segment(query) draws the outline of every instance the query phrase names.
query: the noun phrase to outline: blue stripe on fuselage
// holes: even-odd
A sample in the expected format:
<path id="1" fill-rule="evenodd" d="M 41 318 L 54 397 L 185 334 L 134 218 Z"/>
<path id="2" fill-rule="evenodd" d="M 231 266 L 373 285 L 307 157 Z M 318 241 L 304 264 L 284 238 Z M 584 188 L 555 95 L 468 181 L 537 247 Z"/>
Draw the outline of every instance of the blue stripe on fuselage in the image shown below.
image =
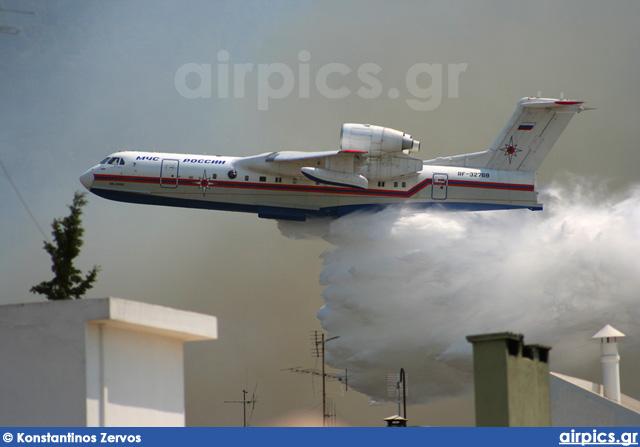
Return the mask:
<path id="1" fill-rule="evenodd" d="M 358 211 L 365 211 L 376 212 L 391 206 L 403 206 L 414 209 L 423 209 L 432 208 L 453 211 L 473 211 L 519 209 L 541 210 L 543 207 L 536 208 L 515 205 L 480 203 L 440 202 L 418 202 L 395 204 L 369 204 L 334 206 L 317 209 L 303 209 L 257 205 L 242 204 L 192 199 L 187 199 L 168 197 L 150 194 L 145 194 L 96 188 L 91 188 L 90 192 L 107 199 L 117 201 L 130 203 L 213 210 L 253 213 L 266 218 L 282 219 L 304 221 L 304 215 L 311 217 L 338 217 Z"/>

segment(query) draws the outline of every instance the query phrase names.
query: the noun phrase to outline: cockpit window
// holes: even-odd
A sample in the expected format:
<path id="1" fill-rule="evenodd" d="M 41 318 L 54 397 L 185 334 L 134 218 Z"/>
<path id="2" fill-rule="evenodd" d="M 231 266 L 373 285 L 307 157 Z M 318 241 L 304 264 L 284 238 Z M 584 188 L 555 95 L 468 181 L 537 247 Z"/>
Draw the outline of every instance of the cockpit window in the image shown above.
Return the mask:
<path id="1" fill-rule="evenodd" d="M 102 164 L 100 165 L 105 164 L 109 161 L 111 157 L 108 157 L 106 158 L 99 163 Z"/>
<path id="2" fill-rule="evenodd" d="M 125 163 L 124 159 L 117 157 L 113 157 L 109 159 L 108 160 L 108 164 L 113 165 L 124 165 Z M 107 161 L 106 159 L 100 164 L 105 164 L 103 163 Z"/>

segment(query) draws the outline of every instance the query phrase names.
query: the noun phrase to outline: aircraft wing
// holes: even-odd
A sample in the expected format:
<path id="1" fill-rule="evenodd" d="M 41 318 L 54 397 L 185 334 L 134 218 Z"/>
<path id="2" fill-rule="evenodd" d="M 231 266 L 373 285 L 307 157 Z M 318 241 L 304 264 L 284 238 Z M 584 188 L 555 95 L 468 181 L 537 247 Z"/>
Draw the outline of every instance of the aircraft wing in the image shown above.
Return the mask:
<path id="1" fill-rule="evenodd" d="M 367 124 L 346 123 L 342 125 L 340 136 L 340 150 L 313 152 L 283 151 L 270 153 L 240 159 L 234 163 L 239 167 L 262 173 L 278 174 L 296 177 L 302 174 L 311 180 L 329 185 L 367 189 L 369 181 L 400 177 L 414 174 L 422 169 L 423 164 L 422 160 L 409 156 L 408 152 L 419 151 L 420 143 L 409 135 L 398 130 Z"/>
<path id="2" fill-rule="evenodd" d="M 302 175 L 314 181 L 329 185 L 367 189 L 369 181 L 403 176 L 412 174 L 422 169 L 422 160 L 417 159 L 403 153 L 372 153 L 366 150 L 342 149 L 342 150 L 311 152 L 285 151 L 269 153 L 237 160 L 234 164 L 238 167 L 261 173 L 296 177 Z"/>
<path id="3" fill-rule="evenodd" d="M 242 158 L 235 162 L 236 166 L 261 172 L 272 173 L 286 173 L 282 171 L 289 171 L 293 168 L 298 175 L 300 167 L 305 166 L 325 167 L 325 165 L 329 163 L 329 159 L 338 159 L 345 160 L 349 163 L 353 163 L 356 156 L 366 156 L 368 152 L 357 150 L 334 150 L 330 151 L 302 152 L 300 151 L 283 151 L 267 153 L 255 156 L 246 157 Z"/>
<path id="4" fill-rule="evenodd" d="M 360 164 L 364 163 L 364 160 L 355 160 L 360 156 L 367 156 L 367 152 L 359 150 L 335 150 L 331 151 L 304 152 L 294 151 L 283 151 L 264 154 L 256 156 L 243 158 L 235 162 L 236 166 L 259 173 L 291 176 L 295 177 L 303 175 L 317 182 L 335 186 L 342 186 L 366 189 L 368 185 L 368 179 L 357 172 Z"/>
<path id="5" fill-rule="evenodd" d="M 336 150 L 332 151 L 307 152 L 291 151 L 285 151 L 270 153 L 265 159 L 266 162 L 293 162 L 330 157 L 342 154 L 366 154 L 366 151 L 356 151 L 350 150 L 346 151 L 342 150 Z"/>
<path id="6" fill-rule="evenodd" d="M 581 106 L 582 102 L 563 99 L 539 98 L 528 97 L 519 101 L 514 113 L 488 151 L 457 156 L 440 158 L 424 162 L 428 164 L 434 164 L 454 166 L 510 170 L 536 171 L 540 166 L 574 115 L 586 109 Z"/>

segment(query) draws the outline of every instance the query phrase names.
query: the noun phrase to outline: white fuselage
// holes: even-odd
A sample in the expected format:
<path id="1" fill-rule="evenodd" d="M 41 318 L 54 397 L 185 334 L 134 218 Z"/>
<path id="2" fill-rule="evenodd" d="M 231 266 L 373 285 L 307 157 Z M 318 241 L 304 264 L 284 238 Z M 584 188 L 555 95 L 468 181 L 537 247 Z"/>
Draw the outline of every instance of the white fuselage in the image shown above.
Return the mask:
<path id="1" fill-rule="evenodd" d="M 130 151 L 115 153 L 82 175 L 81 180 L 84 186 L 93 193 L 106 198 L 125 202 L 258 213 L 262 217 L 284 219 L 303 220 L 308 216 L 339 216 L 360 209 L 376 209 L 396 204 L 405 204 L 422 207 L 436 206 L 464 210 L 483 210 L 520 208 L 541 209 L 535 189 L 535 172 L 430 165 L 425 163 L 420 171 L 406 175 L 370 181 L 366 189 L 313 181 L 301 174 L 297 167 L 272 169 L 271 166 L 287 166 L 266 163 L 264 169 L 254 167 L 253 157 L 231 157 Z M 325 159 L 318 159 L 317 164 L 325 164 Z"/>

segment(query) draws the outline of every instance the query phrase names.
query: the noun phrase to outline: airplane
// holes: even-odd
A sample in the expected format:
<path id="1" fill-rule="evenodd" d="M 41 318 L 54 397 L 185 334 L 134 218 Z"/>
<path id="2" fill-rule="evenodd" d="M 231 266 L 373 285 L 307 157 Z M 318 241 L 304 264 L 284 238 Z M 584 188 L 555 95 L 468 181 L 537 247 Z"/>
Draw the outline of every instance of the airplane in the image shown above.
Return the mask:
<path id="1" fill-rule="evenodd" d="M 246 157 L 216 156 L 133 151 L 115 152 L 81 175 L 80 181 L 90 192 L 107 199 L 131 203 L 256 213 L 262 218 L 303 221 L 310 217 L 338 217 L 359 210 L 379 210 L 392 205 L 406 205 L 422 208 L 434 207 L 455 210 L 543 209 L 536 190 L 536 172 L 573 116 L 586 109 L 581 101 L 525 96 L 518 102 L 514 113 L 489 149 L 481 152 L 437 158 L 424 161 L 408 154 L 419 151 L 420 143 L 405 132 L 375 125 L 348 123 L 341 127 L 340 149 L 316 152 L 281 151 Z"/>

